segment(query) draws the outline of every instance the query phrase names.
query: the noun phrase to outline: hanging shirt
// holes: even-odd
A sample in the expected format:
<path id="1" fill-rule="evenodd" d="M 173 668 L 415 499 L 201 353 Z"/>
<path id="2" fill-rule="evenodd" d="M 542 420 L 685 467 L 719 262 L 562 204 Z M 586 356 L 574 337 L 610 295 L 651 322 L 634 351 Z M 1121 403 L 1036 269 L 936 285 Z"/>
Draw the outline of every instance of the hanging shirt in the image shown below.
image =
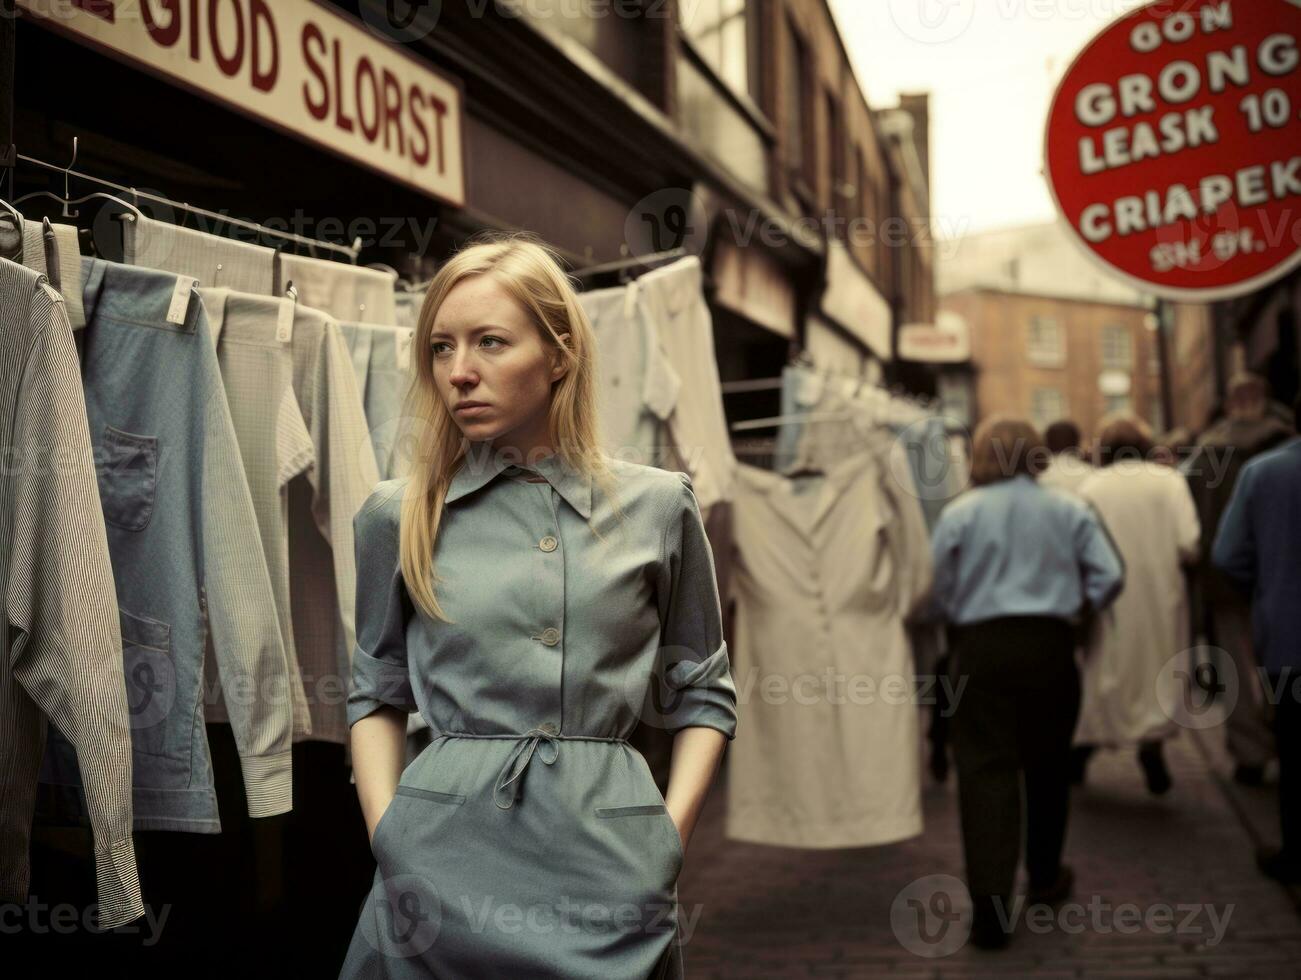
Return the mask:
<path id="1" fill-rule="evenodd" d="M 837 462 L 822 476 L 792 479 L 742 463 L 734 506 L 735 667 L 744 737 L 733 745 L 728 763 L 726 833 L 730 838 L 787 847 L 853 847 L 887 843 L 913 837 L 922 830 L 918 707 L 915 699 L 913 656 L 904 631 L 904 619 L 930 582 L 930 563 L 924 520 L 916 498 L 894 478 L 887 451 L 872 447 Z"/>
<path id="2" fill-rule="evenodd" d="M 205 312 L 192 279 L 83 256 L 85 327 L 82 381 L 118 602 L 133 750 L 133 816 L 135 829 L 217 834 L 221 827 L 203 711 L 205 662 L 214 661 L 226 689 L 241 692 L 228 703 L 250 817 L 280 815 L 291 808 L 290 744 L 293 708 L 283 700 L 261 696 L 261 692 L 284 690 L 288 676 L 266 565 L 258 545 L 254 513 Z M 53 819 L 78 808 L 84 771 L 74 747 L 61 734 L 50 733 L 42 774 Z"/>
<path id="3" fill-rule="evenodd" d="M 379 480 L 377 464 L 349 351 L 337 323 L 321 311 L 304 306 L 301 298 L 295 308 L 292 345 L 294 394 L 314 450 L 314 462 L 288 485 L 289 584 L 295 646 L 311 713 L 312 739 L 346 744 L 348 740 L 345 703 L 351 656 L 356 643 L 354 608 L 356 589 L 353 519 Z"/>
<path id="4" fill-rule="evenodd" d="M 1108 605 L 1122 589 L 1124 578 L 1120 558 L 1095 514 L 1086 505 L 1059 491 L 1040 487 L 1031 476 L 1018 476 L 974 489 L 958 497 L 942 512 L 932 541 L 935 575 L 933 598 L 944 620 L 961 625 L 1007 616 L 1047 616 L 1068 619 L 1079 613 L 1086 599 L 1096 610 Z"/>
<path id="5" fill-rule="evenodd" d="M 690 474 L 702 511 L 707 514 L 714 502 L 731 499 L 737 464 L 725 415 L 710 312 L 703 291 L 703 274 L 699 259 L 691 255 L 662 268 L 648 272 L 633 283 L 644 316 L 653 324 L 664 355 L 681 382 L 668 427 L 678 460 L 671 466 Z"/>
<path id="6" fill-rule="evenodd" d="M 292 300 L 219 289 L 199 289 L 217 347 L 218 361 L 256 517 L 258 536 L 267 566 L 289 673 L 289 692 L 293 707 L 295 737 L 312 733 L 311 715 L 294 641 L 289 585 L 288 488 L 290 481 L 315 463 L 316 452 L 293 388 L 292 334 L 284 336 L 284 324 L 292 330 L 294 307 Z M 212 693 L 205 704 L 207 721 L 230 721 L 215 663 L 207 663 L 205 682 Z"/>
<path id="7" fill-rule="evenodd" d="M 296 290 L 299 303 L 323 311 L 336 320 L 382 324 L 394 324 L 398 322 L 395 294 L 397 275 L 392 272 L 353 265 L 342 261 L 316 258 L 279 252 L 275 264 L 276 277 L 275 294 L 283 295 L 291 281 Z"/>
<path id="8" fill-rule="evenodd" d="M 82 301 L 82 272 L 78 230 L 75 226 L 63 224 L 51 224 L 54 237 L 53 255 L 43 223 L 26 219 L 24 223 L 24 242 L 23 265 L 48 275 L 51 284 L 63 297 L 70 323 L 74 331 L 85 327 L 85 314 Z"/>
<path id="9" fill-rule="evenodd" d="M 396 471 L 407 462 L 398 458 L 397 448 L 400 437 L 402 406 L 412 378 L 410 367 L 413 330 L 402 327 L 342 322 L 338 324 L 352 355 L 352 362 L 363 401 L 366 419 L 380 477 L 386 480 L 403 474 Z"/>
<path id="10" fill-rule="evenodd" d="M 377 874 L 341 974 L 344 978 L 382 976 L 393 955 L 431 975 L 681 977 L 676 933 L 675 884 L 683 859 L 680 839 L 644 758 L 627 743 L 639 723 L 673 733 L 696 726 L 735 735 L 735 699 L 709 547 L 689 477 L 607 457 L 617 499 L 557 454 L 523 467 L 475 442 L 450 482 L 433 556 L 439 602 L 451 622 L 433 621 L 413 605 L 402 578 L 397 549 L 406 479 L 382 483 L 356 517 L 358 635 L 347 715 L 353 724 L 385 705 L 423 714 L 434 734 L 431 743 L 403 772 L 397 794 L 373 831 Z M 409 949 L 388 927 L 386 881 L 410 885 L 405 903 L 438 912 L 438 941 Z M 558 928 L 540 933 L 484 926 L 477 910 L 500 902 L 538 911 Z M 623 928 L 582 928 L 582 910 L 594 904 L 630 914 Z M 540 474 L 546 482 L 508 478 Z"/>
<path id="11" fill-rule="evenodd" d="M 653 466 L 664 466 L 672 459 L 665 454 L 670 436 L 667 424 L 677 404 L 681 385 L 680 378 L 663 353 L 655 323 L 647 317 L 644 303 L 639 303 L 636 283 L 620 287 L 579 294 L 579 300 L 590 320 L 597 343 L 599 413 L 605 451 L 616 458 Z"/>
<path id="12" fill-rule="evenodd" d="M 125 264 L 190 276 L 199 280 L 199 285 L 212 288 L 223 287 L 267 296 L 273 289 L 275 249 L 144 217 L 123 220 L 123 260 Z"/>
<path id="13" fill-rule="evenodd" d="M 6 655 L 0 666 L 0 876 L 0 901 L 25 903 L 30 880 L 29 850 L 39 766 L 47 718 L 69 737 L 82 766 L 85 803 L 93 832 L 100 926 L 113 929 L 144 914 L 132 837 L 132 749 L 117 603 L 75 346 L 64 302 L 40 274 L 0 258 L 0 390 L 3 394 L 6 458 L 29 464 L 6 467 L 0 477 L 0 557 L 0 600 Z"/>

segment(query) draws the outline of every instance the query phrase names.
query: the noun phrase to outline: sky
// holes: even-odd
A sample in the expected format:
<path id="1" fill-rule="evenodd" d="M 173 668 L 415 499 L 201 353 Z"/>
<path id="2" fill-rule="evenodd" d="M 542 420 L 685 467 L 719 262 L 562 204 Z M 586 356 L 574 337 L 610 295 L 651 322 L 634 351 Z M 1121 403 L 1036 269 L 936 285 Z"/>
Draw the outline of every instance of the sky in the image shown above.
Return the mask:
<path id="1" fill-rule="evenodd" d="M 1111 21 L 1143 5 L 1143 0 L 829 0 L 860 84 L 873 109 L 896 105 L 899 92 L 931 92 L 931 155 L 933 227 L 937 237 L 950 238 L 975 231 L 1054 220 L 1056 212 L 1041 172 L 1044 123 L 1055 86 L 1086 43 Z"/>

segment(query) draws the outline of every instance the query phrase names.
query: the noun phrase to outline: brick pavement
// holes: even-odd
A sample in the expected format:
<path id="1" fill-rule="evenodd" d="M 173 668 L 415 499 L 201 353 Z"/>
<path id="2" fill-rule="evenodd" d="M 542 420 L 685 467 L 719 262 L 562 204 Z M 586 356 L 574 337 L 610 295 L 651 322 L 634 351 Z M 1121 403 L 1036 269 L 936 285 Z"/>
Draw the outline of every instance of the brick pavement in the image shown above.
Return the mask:
<path id="1" fill-rule="evenodd" d="M 1101 752 L 1091 764 L 1088 784 L 1074 794 L 1066 858 L 1076 869 L 1075 906 L 1062 919 L 1046 924 L 1021 919 L 1010 947 L 991 953 L 964 943 L 968 919 L 952 917 L 966 908 L 965 891 L 943 875 L 962 879 L 962 857 L 954 776 L 942 787 L 928 782 L 925 798 L 926 830 L 921 837 L 899 845 L 843 851 L 799 851 L 727 841 L 722 834 L 722 778 L 715 788 L 692 842 L 678 892 L 686 922 L 696 915 L 685 950 L 688 973 L 694 980 L 718 977 L 1062 977 L 1301 977 L 1301 922 L 1294 894 L 1257 874 L 1253 835 L 1225 794 L 1219 730 L 1183 733 L 1166 747 L 1175 786 L 1164 799 L 1148 795 L 1133 753 Z M 925 917 L 926 939 L 919 936 L 917 909 L 906 904 L 911 897 L 938 914 Z M 919 955 L 952 949 L 947 956 Z"/>

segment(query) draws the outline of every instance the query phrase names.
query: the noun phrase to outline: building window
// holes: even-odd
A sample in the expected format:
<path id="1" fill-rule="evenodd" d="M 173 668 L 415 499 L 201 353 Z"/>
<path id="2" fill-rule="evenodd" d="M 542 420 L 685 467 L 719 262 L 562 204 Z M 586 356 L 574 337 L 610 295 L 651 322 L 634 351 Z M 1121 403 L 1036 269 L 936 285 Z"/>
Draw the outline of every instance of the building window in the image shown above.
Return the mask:
<path id="1" fill-rule="evenodd" d="M 810 104 L 810 61 L 807 47 L 793 23 L 788 20 L 785 31 L 784 98 L 786 158 L 791 171 L 811 189 L 815 183 L 815 170 L 812 108 Z"/>
<path id="2" fill-rule="evenodd" d="M 1104 395 L 1104 415 L 1111 415 L 1119 413 L 1130 413 L 1132 409 L 1132 402 L 1129 394 L 1117 394 L 1115 395 Z"/>
<path id="3" fill-rule="evenodd" d="M 752 39 L 751 20 L 747 0 L 694 0 L 689 4 L 679 5 L 681 24 L 683 31 L 700 56 L 720 78 L 735 92 L 751 96 L 751 53 Z"/>
<path id="4" fill-rule="evenodd" d="M 973 409 L 973 398 L 971 377 L 961 374 L 945 372 L 940 374 L 937 380 L 937 393 L 942 406 L 942 413 L 946 416 L 954 419 L 964 426 L 972 425 Z"/>
<path id="5" fill-rule="evenodd" d="M 1062 366 L 1065 361 L 1065 347 L 1062 325 L 1056 318 L 1048 316 L 1034 316 L 1030 318 L 1028 341 L 1028 357 L 1032 363 L 1042 366 Z"/>
<path id="6" fill-rule="evenodd" d="M 1030 413 L 1033 424 L 1041 431 L 1052 423 L 1066 417 L 1066 408 L 1065 399 L 1061 390 L 1054 387 L 1037 387 L 1032 390 Z"/>
<path id="7" fill-rule="evenodd" d="M 1111 324 L 1103 327 L 1102 338 L 1102 362 L 1105 369 L 1129 371 L 1133 369 L 1133 352 L 1132 335 L 1125 325 Z"/>

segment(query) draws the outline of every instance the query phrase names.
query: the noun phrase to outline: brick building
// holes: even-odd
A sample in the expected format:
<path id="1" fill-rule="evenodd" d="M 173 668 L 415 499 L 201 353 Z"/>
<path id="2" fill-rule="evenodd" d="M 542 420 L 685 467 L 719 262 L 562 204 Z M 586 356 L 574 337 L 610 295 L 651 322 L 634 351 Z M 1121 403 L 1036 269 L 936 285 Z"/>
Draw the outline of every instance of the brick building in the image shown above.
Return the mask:
<path id="1" fill-rule="evenodd" d="M 1107 413 L 1132 410 L 1159 431 L 1166 427 L 1159 322 L 1153 300 L 1107 277 L 1084 258 L 1055 223 L 973 234 L 949 245 L 939 271 L 942 310 L 961 317 L 970 331 L 973 421 L 999 412 L 1029 417 L 1039 428 L 1066 416 L 1076 421 L 1087 440 L 1097 433 L 1097 422 Z"/>

